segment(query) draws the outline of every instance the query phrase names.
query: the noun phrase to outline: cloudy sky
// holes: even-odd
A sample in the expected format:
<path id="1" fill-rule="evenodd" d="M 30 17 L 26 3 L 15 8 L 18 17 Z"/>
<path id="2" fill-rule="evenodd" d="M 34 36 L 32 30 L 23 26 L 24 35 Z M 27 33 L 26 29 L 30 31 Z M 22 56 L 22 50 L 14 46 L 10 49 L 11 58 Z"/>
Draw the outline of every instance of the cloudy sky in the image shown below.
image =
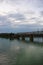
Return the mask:
<path id="1" fill-rule="evenodd" d="M 33 31 L 36 30 L 34 31 L 38 30 L 42 30 L 43 28 L 43 0 L 0 0 L 0 32 L 24 32 Z"/>

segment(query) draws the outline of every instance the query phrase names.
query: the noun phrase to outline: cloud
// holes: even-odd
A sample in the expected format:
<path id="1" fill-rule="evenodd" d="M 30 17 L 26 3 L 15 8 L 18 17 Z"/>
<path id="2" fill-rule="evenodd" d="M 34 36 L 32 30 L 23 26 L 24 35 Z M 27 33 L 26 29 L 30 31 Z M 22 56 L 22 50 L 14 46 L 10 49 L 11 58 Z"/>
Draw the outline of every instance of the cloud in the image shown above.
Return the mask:
<path id="1" fill-rule="evenodd" d="M 4 29 L 4 32 L 5 30 L 7 31 L 7 30 L 10 30 L 11 31 L 13 30 L 13 33 L 15 29 L 16 31 L 28 31 L 28 30 L 34 30 L 38 28 L 40 28 L 40 29 L 43 28 L 43 0 L 0 0 L 0 27 L 2 30 Z M 6 29 L 8 29 L 6 30 Z M 24 30 L 24 29 L 26 29 Z M 2 28 L 3 28 L 3 29 Z M 5 29 L 4 28 L 5 28 Z"/>
<path id="2" fill-rule="evenodd" d="M 23 14 L 19 13 L 14 13 L 16 14 L 9 14 L 10 19 L 11 18 L 15 18 L 14 19 L 22 21 L 25 20 L 25 16 Z"/>
<path id="3" fill-rule="evenodd" d="M 43 18 L 43 11 L 40 11 L 40 16 L 42 16 Z"/>
<path id="4" fill-rule="evenodd" d="M 8 27 L 9 28 L 10 27 L 10 23 L 7 16 L 0 16 L 0 27 L 3 28 Z"/>

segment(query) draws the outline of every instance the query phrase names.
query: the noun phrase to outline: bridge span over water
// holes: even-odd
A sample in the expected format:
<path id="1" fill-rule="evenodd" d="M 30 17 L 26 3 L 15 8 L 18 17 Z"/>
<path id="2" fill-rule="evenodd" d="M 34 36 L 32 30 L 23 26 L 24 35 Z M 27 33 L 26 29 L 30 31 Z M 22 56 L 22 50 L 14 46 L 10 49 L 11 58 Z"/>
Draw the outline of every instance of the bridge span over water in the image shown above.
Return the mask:
<path id="1" fill-rule="evenodd" d="M 42 37 L 43 39 L 43 33 L 18 33 L 14 35 L 14 38 L 20 39 L 21 37 L 23 41 L 24 40 L 25 40 L 26 37 L 29 37 L 31 39 L 29 40 L 33 42 L 34 37 Z"/>
<path id="2" fill-rule="evenodd" d="M 9 38 L 18 39 L 22 38 L 20 39 L 25 40 L 26 37 L 29 37 L 31 39 L 29 40 L 33 42 L 34 37 L 42 37 L 43 39 L 43 33 L 31 32 L 27 32 L 29 33 L 15 33 L 17 34 L 11 33 L 2 33 L 1 32 L 0 37 L 5 38 Z"/>

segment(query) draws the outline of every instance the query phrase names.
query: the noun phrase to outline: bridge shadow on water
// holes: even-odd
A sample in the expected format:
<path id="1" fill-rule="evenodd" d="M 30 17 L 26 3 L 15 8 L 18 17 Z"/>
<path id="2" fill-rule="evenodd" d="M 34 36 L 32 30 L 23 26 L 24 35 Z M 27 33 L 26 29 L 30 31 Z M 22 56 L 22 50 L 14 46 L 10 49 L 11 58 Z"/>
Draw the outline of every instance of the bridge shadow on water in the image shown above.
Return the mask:
<path id="1" fill-rule="evenodd" d="M 26 44 L 30 44 L 37 45 L 43 47 L 43 42 L 39 42 L 35 41 L 32 42 L 27 40 L 17 40 Z"/>

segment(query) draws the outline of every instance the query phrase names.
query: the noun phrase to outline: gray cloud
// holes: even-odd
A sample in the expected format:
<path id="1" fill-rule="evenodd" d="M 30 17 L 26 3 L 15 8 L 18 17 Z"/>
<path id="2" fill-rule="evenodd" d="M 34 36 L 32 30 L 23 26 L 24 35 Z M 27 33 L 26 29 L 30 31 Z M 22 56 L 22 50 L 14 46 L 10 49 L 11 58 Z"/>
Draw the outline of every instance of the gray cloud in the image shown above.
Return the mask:
<path id="1" fill-rule="evenodd" d="M 4 1 L 2 0 L 0 0 L 0 3 Z"/>
<path id="2" fill-rule="evenodd" d="M 5 27 L 9 28 L 10 27 L 10 23 L 7 17 L 8 16 L 0 16 L 0 27 L 3 28 L 4 27 L 5 29 Z"/>
<path id="3" fill-rule="evenodd" d="M 15 14 L 9 14 L 9 17 L 14 18 L 17 20 L 23 21 L 24 19 L 25 21 L 25 16 L 23 14 L 17 13 Z"/>
<path id="4" fill-rule="evenodd" d="M 2 4 L 2 8 L 0 8 L 0 10 L 2 10 L 1 14 L 3 12 L 3 6 L 5 6 L 5 2 L 7 5 L 9 5 L 9 8 L 8 9 L 10 9 L 11 10 L 11 12 L 9 12 L 7 14 L 3 16 L 3 15 L 0 15 L 0 23 L 4 24 L 0 26 L 0 31 L 3 31 L 4 30 L 4 31 L 9 31 L 10 30 L 10 33 L 12 30 L 13 32 L 16 31 L 17 32 L 17 31 L 32 31 L 32 30 L 35 30 L 40 28 L 40 29 L 43 28 L 43 25 L 38 24 L 42 22 L 43 23 L 43 22 L 42 20 L 41 17 L 43 17 L 43 0 L 0 0 L 0 3 L 3 3 L 4 2 L 4 4 Z M 21 21 L 18 23 L 19 22 L 11 21 L 11 20 L 9 20 L 10 17 L 12 19 L 12 18 L 15 19 L 16 21 Z M 7 7 L 4 7 L 6 13 Z M 18 26 L 17 28 L 14 27 L 13 29 L 12 26 Z M 31 24 L 33 21 L 37 23 Z M 14 12 L 15 9 L 17 11 L 17 13 Z M 29 25 L 28 22 L 31 22 Z M 13 12 L 12 12 L 12 9 L 13 9 Z M 11 6 L 12 8 L 10 8 Z M 38 15 L 40 15 L 40 17 Z M 21 25 L 20 23 L 22 23 Z M 38 10 L 38 9 L 40 9 Z M 37 12 L 39 12 L 37 13 Z M 40 13 L 38 14 L 38 13 Z M 16 4 L 16 5 L 15 5 Z M 0 7 L 1 7 L 1 6 Z M 17 7 L 16 7 L 17 6 Z M 13 9 L 14 8 L 14 9 Z M 23 24 L 24 23 L 24 24 Z M 1 29 L 2 29 L 2 30 Z"/>
<path id="5" fill-rule="evenodd" d="M 40 11 L 40 16 L 43 16 L 43 11 Z"/>

